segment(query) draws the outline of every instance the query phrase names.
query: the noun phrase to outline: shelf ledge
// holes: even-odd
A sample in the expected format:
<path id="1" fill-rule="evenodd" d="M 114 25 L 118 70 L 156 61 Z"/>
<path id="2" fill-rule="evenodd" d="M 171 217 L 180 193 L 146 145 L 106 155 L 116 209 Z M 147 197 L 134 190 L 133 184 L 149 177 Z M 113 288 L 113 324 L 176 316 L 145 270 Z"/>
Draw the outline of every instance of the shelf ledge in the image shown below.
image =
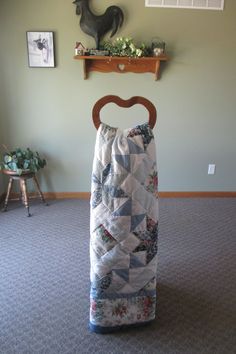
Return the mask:
<path id="1" fill-rule="evenodd" d="M 129 72 L 136 73 L 148 73 L 146 72 L 154 73 L 155 80 L 158 80 L 159 76 L 160 65 L 161 61 L 166 61 L 170 59 L 166 55 L 162 55 L 157 57 L 142 57 L 138 58 L 124 57 L 100 56 L 81 56 L 77 55 L 73 57 L 76 60 L 83 60 L 84 79 L 88 79 L 89 72 L 95 71 L 103 73 L 115 72 L 120 73 L 125 73 Z"/>

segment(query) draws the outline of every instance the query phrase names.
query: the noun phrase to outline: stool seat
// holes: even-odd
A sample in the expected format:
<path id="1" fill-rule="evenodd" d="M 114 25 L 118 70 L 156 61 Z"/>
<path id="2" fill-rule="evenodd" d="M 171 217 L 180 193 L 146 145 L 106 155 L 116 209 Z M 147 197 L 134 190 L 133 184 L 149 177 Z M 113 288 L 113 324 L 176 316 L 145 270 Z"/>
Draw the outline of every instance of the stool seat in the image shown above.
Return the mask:
<path id="1" fill-rule="evenodd" d="M 8 170 L 4 170 L 2 171 L 4 174 L 9 176 L 9 180 L 7 189 L 6 198 L 5 198 L 3 211 L 7 211 L 8 203 L 13 184 L 14 180 L 18 180 L 19 182 L 21 198 L 22 202 L 27 210 L 27 216 L 31 216 L 30 212 L 29 211 L 29 200 L 27 192 L 27 187 L 26 182 L 27 180 L 32 178 L 41 200 L 45 205 L 47 205 L 42 192 L 41 192 L 40 188 L 35 172 L 28 171 L 26 170 L 21 173 L 23 174 L 18 174 L 17 172 Z"/>

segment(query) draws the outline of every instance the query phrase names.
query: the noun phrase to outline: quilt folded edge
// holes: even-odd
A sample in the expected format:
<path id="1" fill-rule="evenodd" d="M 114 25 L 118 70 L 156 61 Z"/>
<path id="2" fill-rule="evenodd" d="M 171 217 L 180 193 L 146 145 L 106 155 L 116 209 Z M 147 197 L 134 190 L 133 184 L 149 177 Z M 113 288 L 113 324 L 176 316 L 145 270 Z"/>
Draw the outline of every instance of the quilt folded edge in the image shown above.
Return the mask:
<path id="1" fill-rule="evenodd" d="M 132 324 L 128 324 L 116 326 L 105 327 L 97 325 L 95 325 L 90 322 L 89 323 L 89 330 L 94 333 L 101 334 L 107 334 L 122 330 L 130 329 L 139 327 L 151 325 L 155 320 L 155 318 L 152 319 L 147 321 L 140 322 L 138 323 L 136 322 Z"/>

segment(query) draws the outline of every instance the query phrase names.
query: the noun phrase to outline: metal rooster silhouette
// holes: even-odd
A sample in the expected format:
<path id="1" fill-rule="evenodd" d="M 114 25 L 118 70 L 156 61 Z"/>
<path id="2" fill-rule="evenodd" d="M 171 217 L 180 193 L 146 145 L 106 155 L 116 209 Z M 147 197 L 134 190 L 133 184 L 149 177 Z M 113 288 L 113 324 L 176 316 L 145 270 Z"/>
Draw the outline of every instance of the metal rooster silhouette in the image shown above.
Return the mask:
<path id="1" fill-rule="evenodd" d="M 96 45 L 96 49 L 99 49 L 100 41 L 103 36 L 109 31 L 111 30 L 112 32 L 110 36 L 111 38 L 117 32 L 118 28 L 122 26 L 123 21 L 124 17 L 123 11 L 117 6 L 112 6 L 108 7 L 103 15 L 97 16 L 92 13 L 89 7 L 89 0 L 76 0 L 72 3 L 76 4 L 76 14 L 81 15 L 80 24 L 81 29 L 87 34 L 91 36 L 95 39 Z"/>

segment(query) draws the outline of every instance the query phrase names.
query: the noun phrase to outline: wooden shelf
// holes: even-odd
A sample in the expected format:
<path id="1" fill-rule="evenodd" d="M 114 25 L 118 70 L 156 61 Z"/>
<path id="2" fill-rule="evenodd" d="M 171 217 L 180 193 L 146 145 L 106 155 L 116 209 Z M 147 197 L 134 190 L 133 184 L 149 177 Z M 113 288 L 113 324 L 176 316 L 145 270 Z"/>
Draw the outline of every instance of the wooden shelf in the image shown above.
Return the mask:
<path id="1" fill-rule="evenodd" d="M 84 79 L 87 79 L 89 72 L 94 71 L 105 73 L 113 72 L 122 73 L 132 72 L 133 73 L 148 73 L 146 72 L 154 73 L 155 80 L 158 80 L 161 61 L 168 61 L 168 56 L 164 55 L 156 57 L 146 57 L 136 58 L 122 57 L 100 56 L 81 56 L 77 55 L 73 57 L 76 60 L 83 60 Z"/>

